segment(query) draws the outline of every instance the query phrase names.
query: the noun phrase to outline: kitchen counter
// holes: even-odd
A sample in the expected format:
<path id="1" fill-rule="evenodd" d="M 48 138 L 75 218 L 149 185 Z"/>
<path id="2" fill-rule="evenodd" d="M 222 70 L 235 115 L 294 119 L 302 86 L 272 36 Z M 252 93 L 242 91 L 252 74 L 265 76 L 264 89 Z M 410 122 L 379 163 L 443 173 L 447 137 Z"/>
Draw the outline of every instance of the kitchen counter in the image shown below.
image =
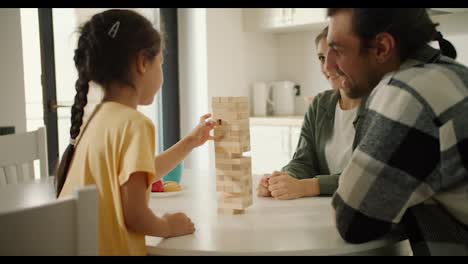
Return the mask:
<path id="1" fill-rule="evenodd" d="M 303 122 L 304 116 L 267 116 L 265 117 L 250 117 L 250 125 L 264 125 L 283 126 L 296 126 L 301 127 Z"/>

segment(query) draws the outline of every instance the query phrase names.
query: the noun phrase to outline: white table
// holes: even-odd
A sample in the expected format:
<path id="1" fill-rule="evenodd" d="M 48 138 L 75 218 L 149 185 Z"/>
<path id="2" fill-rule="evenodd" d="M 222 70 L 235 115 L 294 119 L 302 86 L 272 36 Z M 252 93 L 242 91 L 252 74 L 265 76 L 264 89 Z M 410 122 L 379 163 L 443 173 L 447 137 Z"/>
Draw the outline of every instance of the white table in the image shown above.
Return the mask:
<path id="1" fill-rule="evenodd" d="M 305 198 L 287 201 L 280 201 L 269 198 L 260 198 L 254 197 L 252 206 L 246 209 L 245 215 L 217 215 L 215 179 L 213 174 L 198 172 L 184 171 L 183 184 L 186 188 L 184 192 L 177 196 L 164 198 L 151 198 L 150 207 L 159 215 L 168 212 L 182 211 L 187 213 L 195 223 L 197 229 L 194 234 L 180 237 L 165 239 L 154 237 L 146 237 L 147 249 L 149 254 L 156 255 L 354 255 L 410 255 L 407 240 L 400 243 L 398 238 L 378 240 L 362 244 L 349 244 L 342 240 L 335 227 L 329 198 L 319 197 Z M 55 192 L 52 177 L 50 180 L 8 185 L 0 188 L 0 212 L 40 205 L 55 200 Z"/>
<path id="2" fill-rule="evenodd" d="M 33 207 L 45 204 L 56 199 L 54 186 L 53 181 L 53 176 L 48 179 L 44 180 L 44 179 L 32 181 L 27 183 L 11 184 L 0 187 L 0 212 L 4 212 L 16 209 Z"/>
<path id="3" fill-rule="evenodd" d="M 182 183 L 185 187 L 185 191 L 178 196 L 159 198 L 151 198 L 150 205 L 154 212 L 160 215 L 167 212 L 181 211 L 187 213 L 195 224 L 196 229 L 195 233 L 190 235 L 166 239 L 151 237 L 146 237 L 147 250 L 150 255 L 409 255 L 410 251 L 408 241 L 399 242 L 400 238 L 389 238 L 361 244 L 350 244 L 345 242 L 338 233 L 334 224 L 333 211 L 330 197 L 314 197 L 283 201 L 275 200 L 271 198 L 262 198 L 254 197 L 252 206 L 246 209 L 245 213 L 241 215 L 218 215 L 217 210 L 215 180 L 213 173 L 190 172 L 186 170 L 182 178 Z M 254 186 L 257 182 L 257 177 L 254 177 Z"/>

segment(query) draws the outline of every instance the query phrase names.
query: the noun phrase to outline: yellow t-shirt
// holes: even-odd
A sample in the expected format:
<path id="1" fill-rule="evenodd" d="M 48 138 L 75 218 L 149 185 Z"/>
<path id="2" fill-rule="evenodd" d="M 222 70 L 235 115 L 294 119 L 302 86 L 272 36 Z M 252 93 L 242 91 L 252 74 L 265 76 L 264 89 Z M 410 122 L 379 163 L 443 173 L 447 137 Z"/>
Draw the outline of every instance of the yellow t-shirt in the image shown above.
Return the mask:
<path id="1" fill-rule="evenodd" d="M 104 102 L 98 108 L 79 140 L 60 197 L 71 195 L 75 188 L 95 184 L 98 190 L 99 204 L 99 232 L 98 243 L 100 255 L 146 255 L 145 236 L 128 231 L 125 225 L 122 208 L 120 192 L 120 186 L 124 184 L 133 172 L 148 172 L 148 178 L 147 201 L 149 201 L 151 183 L 155 181 L 155 166 L 154 162 L 155 148 L 155 128 L 151 121 L 141 113 L 130 107 L 114 102 Z"/>

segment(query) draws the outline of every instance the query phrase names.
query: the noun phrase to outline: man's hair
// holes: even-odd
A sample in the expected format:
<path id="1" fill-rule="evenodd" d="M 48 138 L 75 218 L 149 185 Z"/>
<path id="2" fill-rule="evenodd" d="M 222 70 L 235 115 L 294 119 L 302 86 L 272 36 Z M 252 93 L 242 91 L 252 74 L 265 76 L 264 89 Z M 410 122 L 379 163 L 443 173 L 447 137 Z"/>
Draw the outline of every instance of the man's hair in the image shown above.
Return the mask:
<path id="1" fill-rule="evenodd" d="M 327 16 L 332 17 L 337 13 L 346 10 L 352 11 L 352 28 L 354 32 L 361 40 L 361 50 L 364 51 L 370 47 L 370 41 L 376 37 L 379 33 L 386 32 L 390 34 L 394 37 L 399 56 L 401 61 L 406 60 L 410 54 L 414 53 L 435 38 L 437 32 L 436 28 L 438 24 L 432 22 L 425 8 L 328 8 L 327 12 Z"/>

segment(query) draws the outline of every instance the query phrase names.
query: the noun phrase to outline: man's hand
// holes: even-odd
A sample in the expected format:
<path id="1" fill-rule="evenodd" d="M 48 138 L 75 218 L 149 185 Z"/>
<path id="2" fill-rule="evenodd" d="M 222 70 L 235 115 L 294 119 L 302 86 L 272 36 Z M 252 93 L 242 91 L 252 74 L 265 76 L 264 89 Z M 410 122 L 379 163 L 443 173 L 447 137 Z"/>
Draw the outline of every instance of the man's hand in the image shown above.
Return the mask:
<path id="1" fill-rule="evenodd" d="M 305 183 L 299 180 L 292 177 L 286 173 L 274 173 L 269 177 L 268 184 L 268 189 L 272 197 L 280 200 L 295 199 L 306 196 L 306 188 Z"/>

